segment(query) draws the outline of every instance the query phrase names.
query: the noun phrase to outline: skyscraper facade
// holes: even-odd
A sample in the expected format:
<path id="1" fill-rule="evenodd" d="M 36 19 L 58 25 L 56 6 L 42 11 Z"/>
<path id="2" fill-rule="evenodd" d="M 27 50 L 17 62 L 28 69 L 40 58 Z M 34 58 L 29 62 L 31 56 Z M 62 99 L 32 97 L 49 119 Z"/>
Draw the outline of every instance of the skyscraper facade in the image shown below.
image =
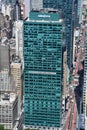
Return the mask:
<path id="1" fill-rule="evenodd" d="M 72 49 L 72 31 L 73 33 L 72 28 L 72 16 L 73 4 L 73 0 L 43 0 L 43 7 L 46 8 L 52 8 L 56 9 L 61 10 L 61 15 L 64 19 L 65 23 L 65 42 L 67 50 L 67 62 L 69 69 L 72 63 L 71 61 L 72 55 L 71 56 Z"/>
<path id="2" fill-rule="evenodd" d="M 82 21 L 82 6 L 83 0 L 78 0 L 78 10 L 79 22 L 80 24 Z"/>
<path id="3" fill-rule="evenodd" d="M 17 1 L 19 0 L 16 0 L 16 2 L 14 6 L 14 15 L 15 19 L 14 17 L 15 21 L 21 20 L 22 19 L 21 12 L 21 6 L 19 2 Z"/>
<path id="4" fill-rule="evenodd" d="M 31 9 L 42 9 L 43 7 L 43 0 L 31 0 Z"/>
<path id="5" fill-rule="evenodd" d="M 67 63 L 70 70 L 72 63 L 72 49 L 73 51 L 72 44 L 72 40 L 73 32 L 72 19 L 73 5 L 73 0 L 66 0 L 65 4 L 64 2 L 65 6 L 64 12 L 65 14 L 64 13 L 65 25 L 65 42 L 67 50 Z"/>
<path id="6" fill-rule="evenodd" d="M 61 9 L 63 6 L 63 0 L 43 0 L 43 8 L 48 8 Z"/>
<path id="7" fill-rule="evenodd" d="M 1 0 L 2 3 L 7 5 L 10 4 L 15 4 L 16 0 Z"/>
<path id="8" fill-rule="evenodd" d="M 24 21 L 24 71 L 24 122 L 25 126 L 30 127 L 36 127 L 42 130 L 46 128 L 47 129 L 45 130 L 54 128 L 54 130 L 57 130 L 59 126 L 60 128 L 61 118 L 61 97 L 62 95 L 61 90 L 62 70 L 62 28 L 63 24 L 58 15 L 58 12 L 54 11 L 42 12 L 37 11 L 33 12 L 30 13 L 30 18 L 26 21 Z"/>

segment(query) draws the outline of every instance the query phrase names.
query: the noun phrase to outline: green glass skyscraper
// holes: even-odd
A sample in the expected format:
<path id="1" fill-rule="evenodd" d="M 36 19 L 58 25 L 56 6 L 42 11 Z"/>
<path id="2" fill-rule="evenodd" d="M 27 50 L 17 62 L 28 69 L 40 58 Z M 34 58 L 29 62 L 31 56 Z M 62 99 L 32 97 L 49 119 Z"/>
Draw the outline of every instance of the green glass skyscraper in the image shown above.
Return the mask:
<path id="1" fill-rule="evenodd" d="M 43 0 L 43 8 L 52 8 L 57 9 L 61 11 L 61 16 L 63 17 L 65 26 L 65 31 L 64 35 L 65 41 L 67 52 L 67 64 L 69 68 L 70 69 L 71 69 L 72 63 L 72 42 L 73 38 L 72 40 L 73 32 L 72 17 L 73 9 L 74 5 L 73 7 L 74 0 Z"/>
<path id="2" fill-rule="evenodd" d="M 49 12 L 42 10 L 44 11 L 34 11 L 30 13 L 29 17 L 30 18 L 25 21 L 24 22 L 24 123 L 26 127 L 38 128 L 42 130 L 45 128 L 51 130 L 49 129 L 54 128 L 54 130 L 57 130 L 59 126 L 60 128 L 61 118 L 61 98 L 62 94 L 61 90 L 62 72 L 62 24 L 63 24 L 58 15 L 58 12 L 53 10 L 47 11 Z"/>
<path id="3" fill-rule="evenodd" d="M 43 8 L 51 8 L 58 9 L 62 9 L 63 5 L 63 1 L 65 0 L 43 0 Z"/>

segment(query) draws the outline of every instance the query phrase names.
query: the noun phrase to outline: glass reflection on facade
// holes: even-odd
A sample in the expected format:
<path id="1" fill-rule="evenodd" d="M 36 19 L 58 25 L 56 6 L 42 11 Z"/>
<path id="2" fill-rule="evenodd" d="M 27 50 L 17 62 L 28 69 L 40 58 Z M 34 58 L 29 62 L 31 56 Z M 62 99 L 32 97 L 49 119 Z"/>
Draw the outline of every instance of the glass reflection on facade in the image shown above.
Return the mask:
<path id="1" fill-rule="evenodd" d="M 62 67 L 62 22 L 59 22 L 59 19 L 58 12 L 52 12 L 48 13 L 40 12 L 31 12 L 30 15 L 29 21 L 24 21 L 24 71 L 24 122 L 26 126 L 38 126 L 55 127 L 59 127 L 61 122 L 61 94 L 62 96 L 61 89 Z"/>

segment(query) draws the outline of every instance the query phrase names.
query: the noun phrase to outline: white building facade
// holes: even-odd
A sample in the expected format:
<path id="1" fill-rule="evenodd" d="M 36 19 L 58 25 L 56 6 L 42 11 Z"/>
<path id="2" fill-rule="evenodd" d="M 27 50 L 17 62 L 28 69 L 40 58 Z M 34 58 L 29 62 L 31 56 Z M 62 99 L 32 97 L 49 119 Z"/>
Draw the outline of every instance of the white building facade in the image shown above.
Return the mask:
<path id="1" fill-rule="evenodd" d="M 0 124 L 4 125 L 4 128 L 9 130 L 13 130 L 15 123 L 15 121 L 18 115 L 18 105 L 17 107 L 18 103 L 18 99 L 15 93 L 9 93 L 11 94 L 4 93 L 4 94 L 0 96 L 1 100 L 0 98 Z"/>
<path id="2" fill-rule="evenodd" d="M 6 92 L 15 91 L 15 83 L 12 77 L 12 75 L 10 78 L 9 71 L 10 70 L 5 69 L 4 70 L 0 72 L 0 92 Z"/>
<path id="3" fill-rule="evenodd" d="M 25 11 L 25 17 L 24 15 L 25 18 L 29 16 L 29 13 L 31 9 L 31 5 L 29 4 L 31 4 L 31 0 L 24 0 L 25 9 L 24 13 Z"/>
<path id="4" fill-rule="evenodd" d="M 18 96 L 18 114 L 20 117 L 21 105 L 21 104 L 23 96 L 23 90 L 22 77 L 21 79 L 22 75 L 22 65 L 23 64 L 19 63 L 12 62 L 11 65 L 11 73 L 15 82 L 16 90 L 16 92 Z"/>
<path id="5" fill-rule="evenodd" d="M 22 65 L 23 64 L 19 63 L 12 62 L 11 65 L 11 75 L 12 75 L 15 82 L 16 90 L 16 91 L 20 96 L 21 98 L 22 94 L 22 78 L 21 80 L 22 72 Z"/>
<path id="6" fill-rule="evenodd" d="M 23 21 L 16 21 L 15 26 L 15 30 L 16 44 L 16 55 L 19 56 L 24 67 L 23 51 Z"/>

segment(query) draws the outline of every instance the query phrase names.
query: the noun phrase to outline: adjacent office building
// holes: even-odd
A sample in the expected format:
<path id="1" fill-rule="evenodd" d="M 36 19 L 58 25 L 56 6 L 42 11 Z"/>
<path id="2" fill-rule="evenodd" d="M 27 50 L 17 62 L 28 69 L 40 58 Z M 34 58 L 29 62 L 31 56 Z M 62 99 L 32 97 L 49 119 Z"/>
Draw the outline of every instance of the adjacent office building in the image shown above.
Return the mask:
<path id="1" fill-rule="evenodd" d="M 15 91 L 15 83 L 11 74 L 11 77 L 9 74 L 9 70 L 5 69 L 2 71 L 0 71 L 0 91 L 1 93 L 6 92 L 10 92 Z"/>
<path id="2" fill-rule="evenodd" d="M 21 14 L 21 6 L 19 2 L 17 1 L 19 0 L 16 0 L 16 2 L 14 6 L 14 15 L 15 19 L 13 20 L 17 21 L 22 19 Z"/>
<path id="3" fill-rule="evenodd" d="M 10 50 L 8 45 L 1 44 L 0 47 L 0 70 L 8 69 L 9 71 L 10 58 Z M 3 54 L 3 52 L 4 52 L 4 53 Z"/>
<path id="4" fill-rule="evenodd" d="M 5 22 L 3 13 L 0 11 L 0 33 L 2 28 L 3 30 Z"/>
<path id="5" fill-rule="evenodd" d="M 63 84 L 62 95 L 63 99 L 67 98 L 67 97 L 69 93 L 69 84 L 68 80 L 69 76 L 68 78 L 69 73 L 67 63 L 67 54 L 65 44 L 63 47 Z"/>
<path id="6" fill-rule="evenodd" d="M 24 123 L 26 127 L 35 128 L 37 128 L 41 130 L 46 129 L 52 129 L 57 130 L 61 123 L 61 101 L 62 93 L 61 91 L 62 69 L 62 21 L 58 15 L 58 11 L 54 10 L 49 10 L 45 12 L 45 10 L 41 11 L 37 11 L 32 11 L 30 14 L 30 18 L 25 21 L 24 22 L 24 73 Z"/>
<path id="7" fill-rule="evenodd" d="M 84 0 L 78 0 L 78 10 L 79 22 L 80 24 L 82 21 L 82 4 Z"/>
<path id="8" fill-rule="evenodd" d="M 22 64 L 18 58 L 15 58 L 12 62 L 10 66 L 11 68 L 11 73 L 15 82 L 16 94 L 17 92 L 18 98 L 18 115 L 20 116 L 21 107 L 21 103 L 23 98 L 23 85 L 22 72 Z"/>
<path id="9" fill-rule="evenodd" d="M 31 0 L 31 8 L 34 9 L 42 9 L 43 7 L 43 0 Z"/>
<path id="10" fill-rule="evenodd" d="M 2 3 L 6 5 L 12 4 L 13 6 L 16 2 L 16 0 L 1 0 Z"/>
<path id="11" fill-rule="evenodd" d="M 24 5 L 25 5 L 24 9 L 25 7 L 24 11 L 25 9 L 24 13 L 25 17 L 24 15 L 25 18 L 29 16 L 29 12 L 33 9 L 42 9 L 43 7 L 43 0 L 27 0 L 29 1 L 25 0 L 24 0 Z"/>
<path id="12" fill-rule="evenodd" d="M 46 8 L 52 8 L 57 9 L 61 11 L 61 15 L 64 19 L 65 23 L 64 21 L 65 25 L 65 40 L 67 51 L 67 62 L 69 69 L 71 66 L 72 62 L 71 58 L 72 60 L 72 53 L 71 55 L 72 51 L 72 32 L 73 34 L 72 27 L 72 16 L 73 4 L 73 0 L 65 0 L 67 1 L 61 0 L 48 0 L 50 1 L 46 0 L 43 0 L 43 7 Z"/>
<path id="13" fill-rule="evenodd" d="M 15 24 L 15 30 L 16 44 L 16 55 L 20 57 L 22 64 L 24 65 L 23 52 L 23 21 L 19 20 L 20 21 L 16 21 Z"/>
<path id="14" fill-rule="evenodd" d="M 43 8 L 48 8 L 61 9 L 63 6 L 63 0 L 43 0 Z"/>
<path id="15" fill-rule="evenodd" d="M 8 130 L 13 130 L 15 123 L 16 120 L 18 115 L 18 108 L 17 110 L 18 106 L 18 99 L 16 94 L 14 93 L 8 93 L 10 94 L 5 93 L 3 94 L 1 94 L 0 97 L 0 124 L 4 125 L 4 128 Z"/>
<path id="16" fill-rule="evenodd" d="M 15 63 L 15 61 L 12 62 L 10 66 L 11 68 L 11 73 L 15 82 L 16 90 L 20 98 L 21 99 L 22 99 L 22 95 L 23 97 L 22 92 L 22 77 L 21 79 L 22 73 L 22 65 L 19 61 L 18 63 L 18 59 Z"/>
<path id="17" fill-rule="evenodd" d="M 72 41 L 73 33 L 73 29 L 72 25 L 73 27 L 72 23 L 72 19 L 73 5 L 73 0 L 68 0 L 70 1 L 65 2 L 65 11 L 63 12 L 65 12 L 64 16 L 65 22 L 65 40 L 67 51 L 67 63 L 70 70 L 72 63 L 72 56 L 73 50 Z"/>
<path id="18" fill-rule="evenodd" d="M 28 0 L 24 0 L 24 18 L 28 17 L 29 15 L 29 13 L 31 9 L 31 5 L 29 4 L 31 4 L 31 0 L 26 1 Z"/>

